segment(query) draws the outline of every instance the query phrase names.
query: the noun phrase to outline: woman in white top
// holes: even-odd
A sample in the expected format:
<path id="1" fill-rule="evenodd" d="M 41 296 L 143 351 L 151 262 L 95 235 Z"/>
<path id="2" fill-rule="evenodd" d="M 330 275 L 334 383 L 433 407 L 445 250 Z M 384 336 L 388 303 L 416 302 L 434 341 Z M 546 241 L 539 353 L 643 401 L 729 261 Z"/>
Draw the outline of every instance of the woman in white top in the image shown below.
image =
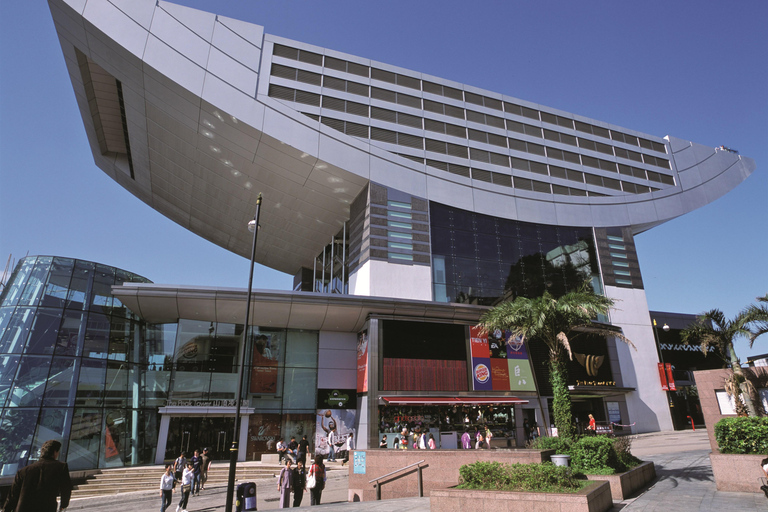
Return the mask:
<path id="1" fill-rule="evenodd" d="M 175 479 L 172 471 L 173 467 L 169 464 L 165 466 L 165 471 L 161 478 L 160 484 L 161 496 L 161 512 L 164 512 L 170 506 L 172 499 L 172 495 Z"/>
<path id="2" fill-rule="evenodd" d="M 189 497 L 194 479 L 194 466 L 192 462 L 188 462 L 187 467 L 184 471 L 182 477 L 182 497 L 180 502 L 176 510 L 178 512 L 182 511 L 187 512 L 186 509 L 188 502 Z"/>

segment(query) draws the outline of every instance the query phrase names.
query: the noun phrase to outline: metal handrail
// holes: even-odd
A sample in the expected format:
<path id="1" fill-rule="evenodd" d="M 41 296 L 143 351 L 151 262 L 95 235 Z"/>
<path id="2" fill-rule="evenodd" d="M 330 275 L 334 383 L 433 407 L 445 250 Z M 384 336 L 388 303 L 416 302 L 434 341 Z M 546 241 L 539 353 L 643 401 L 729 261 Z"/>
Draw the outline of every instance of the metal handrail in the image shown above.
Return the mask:
<path id="1" fill-rule="evenodd" d="M 418 476 L 419 497 L 423 497 L 423 486 L 422 469 L 420 465 L 426 461 L 422 460 L 394 471 L 382 476 L 369 481 L 369 483 L 377 482 L 373 485 L 376 487 L 376 500 L 381 500 L 381 488 L 383 484 L 378 481 L 395 474 L 403 471 L 412 467 L 417 466 Z"/>

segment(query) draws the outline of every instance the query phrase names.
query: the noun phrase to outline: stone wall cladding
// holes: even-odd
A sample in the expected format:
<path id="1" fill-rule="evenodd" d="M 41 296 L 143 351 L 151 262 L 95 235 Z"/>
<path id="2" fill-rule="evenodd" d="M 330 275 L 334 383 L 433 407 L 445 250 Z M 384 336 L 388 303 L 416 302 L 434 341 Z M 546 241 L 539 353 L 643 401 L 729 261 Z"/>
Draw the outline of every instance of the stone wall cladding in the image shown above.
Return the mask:
<path id="1" fill-rule="evenodd" d="M 755 455 L 727 454 L 720 454 L 712 452 L 710 456 L 713 474 L 718 491 L 735 492 L 745 492 L 756 493 L 760 492 L 761 481 L 765 476 L 760 465 L 761 460 L 765 458 L 765 454 Z"/>
<path id="2" fill-rule="evenodd" d="M 422 469 L 424 496 L 429 496 L 430 490 L 445 489 L 459 484 L 459 468 L 463 465 L 479 461 L 510 463 L 537 463 L 548 461 L 554 450 L 501 449 L 493 450 L 366 450 L 366 474 L 355 474 L 351 464 L 349 471 L 349 491 L 350 501 L 372 501 L 376 499 L 376 492 L 371 480 L 423 460 Z M 382 499 L 392 499 L 418 496 L 418 480 L 417 471 L 415 467 L 386 479 L 381 487 Z"/>
<path id="3" fill-rule="evenodd" d="M 497 511 L 512 510 L 525 510 L 539 512 L 604 512 L 610 510 L 613 506 L 609 484 L 605 482 L 594 482 L 577 493 L 568 494 L 516 492 L 494 491 L 474 491 L 453 489 L 435 490 L 430 493 L 430 512 L 436 512 Z"/>

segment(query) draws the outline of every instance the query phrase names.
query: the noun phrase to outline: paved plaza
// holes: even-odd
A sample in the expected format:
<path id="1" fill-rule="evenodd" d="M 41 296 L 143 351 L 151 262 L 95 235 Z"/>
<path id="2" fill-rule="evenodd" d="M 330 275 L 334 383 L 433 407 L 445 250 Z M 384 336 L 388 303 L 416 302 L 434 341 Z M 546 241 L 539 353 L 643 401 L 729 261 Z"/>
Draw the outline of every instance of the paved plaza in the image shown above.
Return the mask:
<path id="1" fill-rule="evenodd" d="M 729 493 L 716 490 L 708 455 L 710 450 L 706 431 L 700 430 L 638 435 L 633 442 L 632 452 L 644 460 L 652 460 L 656 465 L 658 479 L 649 489 L 637 496 L 621 502 L 614 502 L 613 511 L 632 512 L 758 512 L 768 512 L 768 500 L 756 486 L 756 493 Z M 323 504 L 317 510 L 341 510 L 345 512 L 425 512 L 430 510 L 429 498 L 409 498 L 376 502 L 347 503 L 348 488 L 346 472 L 331 472 L 323 497 Z M 68 510 L 98 511 L 145 512 L 159 508 L 158 491 L 146 491 L 99 498 L 74 499 Z M 224 512 L 225 487 L 218 487 L 204 491 L 199 497 L 190 498 L 189 512 Z M 258 495 L 258 510 L 278 509 L 278 493 L 275 481 L 257 481 Z M 309 494 L 305 493 L 302 507 L 309 507 Z M 174 512 L 179 498 L 175 495 L 170 512 Z"/>

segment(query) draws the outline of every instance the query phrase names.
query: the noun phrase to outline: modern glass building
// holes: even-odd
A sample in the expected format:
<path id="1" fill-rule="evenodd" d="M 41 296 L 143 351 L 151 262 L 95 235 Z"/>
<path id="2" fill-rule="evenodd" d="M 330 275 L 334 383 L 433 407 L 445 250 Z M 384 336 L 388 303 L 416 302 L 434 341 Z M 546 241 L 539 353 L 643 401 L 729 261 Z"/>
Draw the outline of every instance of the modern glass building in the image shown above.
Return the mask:
<path id="1" fill-rule="evenodd" d="M 498 422 L 509 442 L 521 443 L 523 418 L 549 426 L 548 390 L 536 347 L 517 344 L 501 331 L 485 337 L 471 328 L 487 306 L 501 299 L 563 292 L 588 280 L 596 291 L 623 302 L 602 321 L 634 341 L 637 351 L 613 340 L 576 347 L 581 360 L 600 364 L 571 363 L 571 391 L 578 422 L 590 411 L 601 421 L 631 426 L 632 433 L 673 429 L 667 396 L 659 384 L 659 359 L 633 236 L 709 203 L 744 181 L 755 169 L 754 161 L 724 147 L 712 148 L 670 136 L 648 134 L 494 92 L 266 33 L 263 27 L 161 1 L 48 0 L 96 165 L 131 193 L 183 227 L 239 255 L 249 256 L 252 238 L 244 227 L 253 216 L 257 194 L 264 193 L 256 261 L 295 276 L 294 292 L 255 292 L 246 364 L 249 374 L 241 457 L 254 457 L 279 433 L 314 432 L 318 450 L 327 450 L 325 431 L 357 432 L 358 447 L 373 446 L 394 423 L 416 421 L 432 431 L 453 431 L 466 421 Z M 233 372 L 243 332 L 245 291 L 127 283 L 111 291 L 147 327 L 143 343 L 161 347 L 134 356 L 158 377 L 146 381 L 143 400 L 154 400 L 156 428 L 155 462 L 202 435 L 214 435 L 205 442 L 214 447 L 233 415 Z M 470 415 L 468 410 L 485 404 L 497 409 Z"/>

